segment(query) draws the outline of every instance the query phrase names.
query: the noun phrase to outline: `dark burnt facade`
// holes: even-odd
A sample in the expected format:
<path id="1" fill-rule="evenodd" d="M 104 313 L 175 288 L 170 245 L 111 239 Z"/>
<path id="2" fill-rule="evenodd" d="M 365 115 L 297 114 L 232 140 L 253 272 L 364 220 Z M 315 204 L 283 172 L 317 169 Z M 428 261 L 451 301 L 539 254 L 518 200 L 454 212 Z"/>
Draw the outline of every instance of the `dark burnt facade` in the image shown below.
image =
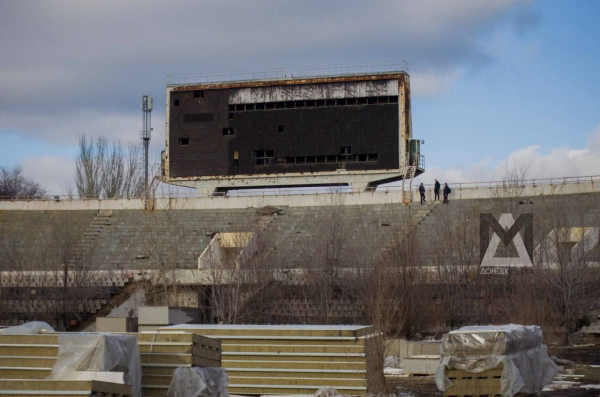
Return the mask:
<path id="1" fill-rule="evenodd" d="M 266 175 L 329 173 L 337 170 L 356 171 L 399 170 L 402 165 L 403 152 L 408 145 L 403 141 L 410 139 L 410 93 L 406 74 L 394 75 L 363 76 L 355 78 L 340 78 L 248 82 L 235 84 L 211 84 L 170 87 L 168 91 L 167 146 L 168 178 L 175 179 Z"/>

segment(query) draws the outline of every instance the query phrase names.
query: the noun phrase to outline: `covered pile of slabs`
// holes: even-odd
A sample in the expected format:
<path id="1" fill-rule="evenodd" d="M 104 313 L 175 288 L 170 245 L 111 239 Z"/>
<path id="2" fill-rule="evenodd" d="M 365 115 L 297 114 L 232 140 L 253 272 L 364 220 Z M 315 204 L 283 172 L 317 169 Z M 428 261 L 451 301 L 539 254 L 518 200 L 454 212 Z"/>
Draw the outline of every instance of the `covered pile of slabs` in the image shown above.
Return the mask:
<path id="1" fill-rule="evenodd" d="M 159 332 L 178 330 L 190 332 L 220 340 L 222 344 L 222 365 L 227 371 L 229 378 L 229 394 L 312 394 L 322 387 L 334 387 L 342 394 L 363 395 L 370 391 L 377 391 L 383 382 L 382 355 L 377 353 L 381 343 L 381 336 L 370 326 L 315 326 L 293 325 L 202 325 L 184 324 L 159 329 Z"/>
<path id="2" fill-rule="evenodd" d="M 174 368 L 181 367 L 199 366 L 208 367 L 220 367 L 221 360 L 220 341 L 190 333 L 180 332 L 163 332 L 159 333 L 141 333 L 135 334 L 138 341 L 142 370 L 142 392 L 144 396 L 166 396 Z M 35 335 L 0 335 L 0 379 L 44 379 L 49 376 L 57 358 L 59 345 L 57 333 Z"/>
<path id="3" fill-rule="evenodd" d="M 217 340 L 191 333 L 177 332 L 162 332 L 160 333 L 141 333 L 137 335 L 141 358 L 142 372 L 142 392 L 144 396 L 166 396 L 171 380 L 174 369 L 178 367 L 189 367 L 193 366 L 206 367 L 221 367 L 221 342 Z"/>
<path id="4" fill-rule="evenodd" d="M 21 380 L 10 380 L 0 379 L 0 396 L 5 397 L 11 397 L 31 395 L 37 397 L 85 396 L 100 397 L 111 396 L 109 397 L 133 396 L 133 386 L 108 382 L 94 381 L 52 380 L 31 380 L 24 382 Z"/>

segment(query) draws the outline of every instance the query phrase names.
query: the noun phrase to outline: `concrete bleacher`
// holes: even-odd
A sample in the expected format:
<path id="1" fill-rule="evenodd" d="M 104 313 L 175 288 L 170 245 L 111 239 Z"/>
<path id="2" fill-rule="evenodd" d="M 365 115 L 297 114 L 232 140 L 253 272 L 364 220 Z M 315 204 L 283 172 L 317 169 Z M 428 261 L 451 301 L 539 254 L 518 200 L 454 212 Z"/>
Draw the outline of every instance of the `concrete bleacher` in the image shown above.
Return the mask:
<path id="1" fill-rule="evenodd" d="M 53 270 L 58 256 L 60 256 L 78 241 L 85 230 L 96 215 L 98 211 L 43 211 L 0 211 L 0 239 L 1 269 L 6 270 Z"/>
<path id="2" fill-rule="evenodd" d="M 458 224 L 469 225 L 476 231 L 478 227 L 480 212 L 490 212 L 497 216 L 503 212 L 511 212 L 516 219 L 521 212 L 534 212 L 534 225 L 539 225 L 547 208 L 554 206 L 566 212 L 579 210 L 581 219 L 573 220 L 579 226 L 600 226 L 600 193 L 493 199 L 473 199 L 453 200 L 447 205 L 421 206 L 417 203 L 410 204 L 338 205 L 303 207 L 281 207 L 277 214 L 262 215 L 256 208 L 211 210 L 182 209 L 145 211 L 138 210 L 90 211 L 0 211 L 0 260 L 4 270 L 48 270 L 48 253 L 58 245 L 55 234 L 66 226 L 78 235 L 77 246 L 70 258 L 72 265 L 83 262 L 88 270 L 141 270 L 170 268 L 185 269 L 197 269 L 199 257 L 217 232 L 243 232 L 264 230 L 262 238 L 267 239 L 263 260 L 274 268 L 304 268 L 310 266 L 325 240 L 337 239 L 342 245 L 339 259 L 344 267 L 350 267 L 393 241 L 413 230 L 421 248 L 424 265 L 433 260 L 427 254 L 433 252 L 439 236 L 445 228 L 450 230 Z M 33 276 L 25 284 L 36 287 L 40 283 Z M 126 282 L 116 280 L 112 282 L 122 287 Z M 57 276 L 56 285 L 61 286 L 62 278 Z M 2 284 L 7 285 L 6 277 L 2 275 Z M 86 252 L 87 258 L 83 259 L 81 249 Z M 23 267 L 14 268 L 20 260 Z"/>
<path id="3" fill-rule="evenodd" d="M 399 232 L 410 217 L 410 207 L 402 205 L 381 205 L 361 206 L 314 207 L 307 207 L 287 208 L 270 223 L 267 228 L 268 238 L 272 241 L 271 248 L 265 258 L 272 267 L 283 268 L 309 268 L 315 260 L 315 256 L 319 256 L 325 248 L 321 246 L 327 243 L 327 239 L 336 240 L 340 245 L 340 255 L 341 267 L 352 267 L 357 266 L 360 259 L 365 259 L 383 246 L 383 244 Z"/>
<path id="4" fill-rule="evenodd" d="M 347 205 L 342 202 L 308 206 L 282 206 L 266 211 L 256 208 L 190 209 L 183 205 L 179 208 L 166 210 L 121 209 L 105 210 L 0 210 L 0 273 L 2 311 L 14 322 L 22 322 L 31 314 L 49 312 L 63 302 L 64 275 L 62 263 L 68 263 L 70 269 L 86 268 L 86 279 L 79 281 L 74 270 L 67 274 L 68 285 L 92 291 L 82 301 L 73 296 L 72 308 L 82 317 L 94 314 L 126 284 L 143 278 L 137 271 L 175 269 L 187 271 L 198 268 L 198 259 L 216 233 L 239 232 L 256 232 L 264 244 L 260 245 L 260 261 L 274 269 L 303 269 L 319 263 L 323 256 L 332 254 L 326 246 L 336 239 L 336 266 L 350 268 L 364 264 L 399 239 L 413 233 L 421 250 L 421 263 L 426 266 L 435 265 L 436 246 L 445 233 L 460 232 L 461 227 L 468 227 L 473 234 L 473 257 L 479 257 L 479 213 L 489 212 L 497 216 L 509 211 L 516 219 L 521 212 L 534 213 L 534 244 L 539 245 L 549 208 L 557 209 L 574 226 L 600 227 L 600 193 L 578 193 L 545 196 L 451 200 L 449 204 L 428 205 L 391 203 L 380 203 L 380 197 L 371 204 Z M 308 312 L 318 316 L 319 307 L 311 302 L 298 302 L 293 305 L 278 306 L 273 310 L 280 316 L 304 315 Z M 352 303 L 341 304 L 334 309 L 342 318 L 355 318 L 363 308 Z M 473 306 L 465 306 L 466 311 L 481 311 L 477 297 L 473 297 Z M 236 198 L 217 198 L 225 203 Z"/>
<path id="5" fill-rule="evenodd" d="M 491 213 L 497 218 L 503 213 L 511 213 L 516 220 L 521 213 L 533 213 L 534 246 L 538 246 L 541 239 L 546 237 L 549 230 L 557 226 L 580 227 L 600 227 L 600 194 L 596 193 L 546 196 L 478 199 L 451 200 L 449 204 L 440 204 L 413 230 L 421 248 L 421 258 L 424 265 L 435 265 L 435 260 L 436 244 L 440 244 L 440 239 L 451 237 L 449 233 L 470 233 L 474 239 L 473 247 L 478 258 L 479 252 L 479 217 L 481 213 Z M 553 220 L 548 218 L 549 213 L 554 213 L 557 218 Z"/>

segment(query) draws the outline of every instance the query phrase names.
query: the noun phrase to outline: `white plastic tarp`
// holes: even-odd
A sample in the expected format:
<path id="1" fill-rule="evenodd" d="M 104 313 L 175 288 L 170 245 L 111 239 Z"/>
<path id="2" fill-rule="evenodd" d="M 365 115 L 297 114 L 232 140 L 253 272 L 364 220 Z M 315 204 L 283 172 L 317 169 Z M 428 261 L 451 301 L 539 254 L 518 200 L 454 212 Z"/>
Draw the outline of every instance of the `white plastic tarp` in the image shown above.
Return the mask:
<path id="1" fill-rule="evenodd" d="M 42 331 L 49 332 L 54 332 L 54 329 L 50 325 L 45 322 L 37 321 L 30 322 L 17 326 L 9 327 L 1 331 L 2 334 L 7 335 L 20 335 L 41 334 Z"/>
<path id="2" fill-rule="evenodd" d="M 228 377 L 224 368 L 217 367 L 213 368 L 197 367 L 180 367 L 174 370 L 172 379 L 167 394 L 168 397 L 230 397 L 227 390 L 228 382 Z"/>
<path id="3" fill-rule="evenodd" d="M 442 356 L 462 356 L 485 355 L 504 355 L 526 350 L 542 344 L 543 339 L 543 335 L 539 326 L 526 326 L 511 324 L 508 325 L 492 326 L 473 326 L 463 327 L 458 330 L 452 331 L 443 335 L 441 345 Z"/>
<path id="4" fill-rule="evenodd" d="M 136 336 L 132 335 L 108 334 L 99 333 L 97 334 L 76 333 L 72 334 L 59 334 L 59 347 L 57 360 L 48 379 L 65 380 L 76 379 L 80 371 L 96 371 L 123 372 L 125 383 L 133 386 L 134 392 L 134 397 L 141 397 L 141 366 L 139 350 Z"/>
<path id="5" fill-rule="evenodd" d="M 445 335 L 442 339 L 442 361 L 436 372 L 435 379 L 438 390 L 445 391 L 453 384 L 445 375 L 445 368 L 462 370 L 473 373 L 479 373 L 497 367 L 501 362 L 503 366 L 501 382 L 501 393 L 503 397 L 511 397 L 518 393 L 530 394 L 540 392 L 546 384 L 550 383 L 560 368 L 548 357 L 546 346 L 542 344 L 542 333 L 539 326 L 524 326 L 511 324 L 502 326 L 480 326 L 464 327 Z"/>

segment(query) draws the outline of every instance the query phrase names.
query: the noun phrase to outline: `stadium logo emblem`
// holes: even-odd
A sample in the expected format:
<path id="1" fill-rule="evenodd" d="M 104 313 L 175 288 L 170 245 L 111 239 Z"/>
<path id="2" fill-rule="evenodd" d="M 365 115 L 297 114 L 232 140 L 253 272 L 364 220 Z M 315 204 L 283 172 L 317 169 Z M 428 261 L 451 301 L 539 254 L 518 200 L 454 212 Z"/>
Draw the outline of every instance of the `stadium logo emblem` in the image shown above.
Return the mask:
<path id="1" fill-rule="evenodd" d="M 491 213 L 482 213 L 480 216 L 480 259 L 482 268 L 495 268 L 495 270 L 489 269 L 482 269 L 482 274 L 508 274 L 508 269 L 511 268 L 521 267 L 532 268 L 533 248 L 533 214 L 529 213 L 521 214 L 515 222 L 511 213 L 502 213 L 498 221 Z M 512 241 L 516 252 L 517 256 L 503 257 L 496 257 L 496 253 L 499 248 L 501 241 L 507 249 Z M 523 237 L 518 233 L 523 228 Z M 493 232 L 490 241 L 490 228 Z"/>

